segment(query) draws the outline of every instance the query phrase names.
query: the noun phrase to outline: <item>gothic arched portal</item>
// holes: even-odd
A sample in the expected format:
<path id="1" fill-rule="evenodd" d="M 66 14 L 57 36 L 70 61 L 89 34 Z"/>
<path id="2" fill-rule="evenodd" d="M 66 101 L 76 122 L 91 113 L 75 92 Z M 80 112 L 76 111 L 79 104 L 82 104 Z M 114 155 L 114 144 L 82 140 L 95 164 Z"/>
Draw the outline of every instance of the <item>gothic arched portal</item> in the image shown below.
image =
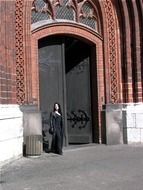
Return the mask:
<path id="1" fill-rule="evenodd" d="M 17 44 L 17 101 L 19 104 L 28 102 L 33 104 L 39 104 L 38 58 L 38 40 L 44 37 L 52 35 L 67 35 L 74 36 L 88 43 L 92 43 L 95 48 L 92 52 L 94 58 L 93 71 L 97 74 L 92 76 L 92 83 L 95 83 L 96 88 L 92 89 L 93 97 L 95 89 L 97 96 L 97 100 L 96 110 L 94 107 L 92 112 L 97 114 L 94 118 L 96 126 L 96 137 L 95 141 L 101 142 L 102 137 L 101 126 L 101 114 L 102 106 L 106 103 L 116 103 L 121 102 L 122 98 L 121 93 L 121 74 L 119 71 L 120 64 L 119 49 L 119 35 L 117 17 L 113 4 L 110 0 L 100 1 L 95 2 L 90 0 L 82 1 L 73 0 L 71 1 L 67 0 L 59 1 L 45 0 L 26 1 L 18 0 L 16 4 L 19 7 L 16 12 L 17 18 L 17 22 L 21 23 L 19 31 L 16 34 Z M 26 23 L 29 23 L 29 17 L 31 13 L 32 15 L 31 35 L 30 32 L 30 24 L 22 25 L 22 17 Z M 25 40 L 25 45 L 20 41 L 23 28 L 26 32 L 23 40 Z M 24 64 L 19 60 L 21 60 L 20 56 L 24 58 Z M 29 47 L 31 42 L 31 48 Z M 32 76 L 30 72 L 30 71 L 32 71 Z M 24 81 L 21 83 L 18 81 Z"/>

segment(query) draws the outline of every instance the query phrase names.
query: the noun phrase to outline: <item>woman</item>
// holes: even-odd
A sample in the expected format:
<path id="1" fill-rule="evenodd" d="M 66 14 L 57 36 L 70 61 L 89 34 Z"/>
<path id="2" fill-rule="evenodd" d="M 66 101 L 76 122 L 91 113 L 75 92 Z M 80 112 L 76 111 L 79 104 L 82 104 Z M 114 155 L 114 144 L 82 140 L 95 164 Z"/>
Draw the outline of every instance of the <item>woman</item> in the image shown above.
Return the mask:
<path id="1" fill-rule="evenodd" d="M 50 115 L 50 128 L 53 128 L 52 140 L 51 148 L 51 152 L 53 152 L 61 155 L 63 154 L 62 150 L 63 144 L 63 126 L 62 115 L 61 108 L 59 103 L 55 103 L 53 109 L 53 110 Z"/>

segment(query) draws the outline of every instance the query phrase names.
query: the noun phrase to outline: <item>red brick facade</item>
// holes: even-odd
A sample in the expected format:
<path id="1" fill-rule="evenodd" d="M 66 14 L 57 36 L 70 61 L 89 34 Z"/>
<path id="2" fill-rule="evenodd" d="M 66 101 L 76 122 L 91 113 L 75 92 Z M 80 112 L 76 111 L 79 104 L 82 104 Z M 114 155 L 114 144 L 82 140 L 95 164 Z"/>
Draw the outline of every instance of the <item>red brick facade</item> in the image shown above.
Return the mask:
<path id="1" fill-rule="evenodd" d="M 89 0 L 96 8 L 98 12 L 98 16 L 100 20 L 100 25 L 99 34 L 90 30 L 83 26 L 68 22 L 52 23 L 46 26 L 37 28 L 31 31 L 31 9 L 33 0 L 14 0 L 10 1 L 4 0 L 6 1 L 0 1 L 0 21 L 1 25 L 0 34 L 0 104 L 12 104 L 16 103 L 21 104 L 39 104 L 39 90 L 38 67 L 37 65 L 38 61 L 38 39 L 54 34 L 68 34 L 83 39 L 88 43 L 92 42 L 96 45 L 97 65 L 97 78 L 98 102 L 99 136 L 101 136 L 100 121 L 100 113 L 103 104 L 112 103 L 143 102 L 143 34 L 142 30 L 143 16 L 143 0 L 132 0 L 128 1 L 120 0 L 97 0 L 95 4 L 93 0 Z"/>

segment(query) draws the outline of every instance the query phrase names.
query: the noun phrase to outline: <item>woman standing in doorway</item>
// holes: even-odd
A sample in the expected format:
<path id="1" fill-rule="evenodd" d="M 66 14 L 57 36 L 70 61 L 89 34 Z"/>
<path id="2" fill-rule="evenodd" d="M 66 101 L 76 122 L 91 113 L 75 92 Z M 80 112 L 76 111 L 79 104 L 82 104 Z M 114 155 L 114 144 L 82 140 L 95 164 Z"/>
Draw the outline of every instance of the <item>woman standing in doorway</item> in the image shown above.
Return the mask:
<path id="1" fill-rule="evenodd" d="M 51 152 L 55 152 L 54 153 L 62 155 L 63 154 L 62 150 L 63 144 L 63 123 L 62 119 L 63 121 L 62 115 L 61 108 L 59 103 L 54 103 L 53 111 L 51 112 L 50 117 L 50 128 L 54 129 L 53 130 L 52 138 L 51 151 Z"/>

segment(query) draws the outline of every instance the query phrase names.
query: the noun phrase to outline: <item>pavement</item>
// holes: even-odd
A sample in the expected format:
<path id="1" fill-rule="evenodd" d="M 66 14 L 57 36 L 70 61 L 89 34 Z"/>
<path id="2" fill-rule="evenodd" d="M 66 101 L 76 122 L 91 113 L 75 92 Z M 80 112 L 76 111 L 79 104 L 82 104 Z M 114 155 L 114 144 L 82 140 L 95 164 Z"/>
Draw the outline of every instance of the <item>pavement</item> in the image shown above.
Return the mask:
<path id="1" fill-rule="evenodd" d="M 38 157 L 24 157 L 17 160 L 4 166 L 1 170 L 0 190 L 143 190 L 143 145 L 103 145 L 91 144 L 89 145 L 83 145 L 79 146 L 77 145 L 64 148 L 63 155 L 58 155 L 51 153 L 42 153 L 42 155 Z"/>

